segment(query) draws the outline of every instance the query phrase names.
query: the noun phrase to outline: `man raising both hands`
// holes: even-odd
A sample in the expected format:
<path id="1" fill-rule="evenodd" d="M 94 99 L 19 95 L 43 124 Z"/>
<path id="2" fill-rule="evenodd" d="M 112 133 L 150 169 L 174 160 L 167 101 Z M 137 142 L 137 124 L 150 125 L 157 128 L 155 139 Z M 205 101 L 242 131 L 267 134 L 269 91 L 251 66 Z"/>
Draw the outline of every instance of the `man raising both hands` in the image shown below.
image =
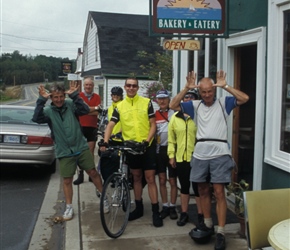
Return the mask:
<path id="1" fill-rule="evenodd" d="M 215 246 L 215 250 L 222 250 L 226 248 L 224 232 L 224 228 L 226 221 L 227 203 L 224 188 L 226 184 L 231 182 L 231 171 L 234 165 L 228 143 L 227 128 L 227 119 L 231 112 L 234 108 L 247 102 L 249 98 L 247 94 L 228 85 L 225 79 L 227 74 L 222 70 L 217 72 L 216 77 L 217 82 L 215 84 L 213 79 L 206 77 L 201 79 L 196 86 L 196 73 L 193 71 L 188 73 L 187 82 L 184 87 L 172 100 L 170 104 L 170 108 L 176 110 L 181 110 L 186 113 L 194 115 L 197 127 L 196 144 L 191 163 L 191 168 L 190 181 L 198 183 L 201 205 L 204 216 L 204 224 L 199 225 L 199 230 L 206 231 L 213 234 L 214 230 L 211 214 L 211 195 L 206 178 L 210 173 L 210 181 L 213 185 L 214 190 L 214 194 L 216 198 L 216 210 L 218 221 L 217 233 Z M 194 88 L 199 88 L 199 93 L 202 100 L 197 100 L 181 103 L 181 100 L 188 90 Z M 233 95 L 216 99 L 215 94 L 217 86 Z"/>
<path id="2" fill-rule="evenodd" d="M 63 216 L 63 220 L 69 220 L 73 218 L 72 200 L 73 196 L 72 182 L 77 166 L 86 171 L 99 191 L 102 192 L 102 183 L 101 178 L 95 168 L 94 159 L 90 151 L 86 140 L 82 133 L 81 128 L 76 116 L 88 114 L 90 110 L 88 105 L 80 98 L 77 90 L 78 84 L 74 82 L 70 82 L 70 89 L 66 92 L 63 86 L 56 83 L 50 86 L 50 90 L 48 94 L 43 86 L 39 85 L 39 97 L 37 101 L 32 121 L 39 123 L 47 123 L 49 124 L 54 142 L 56 157 L 59 161 L 60 174 L 63 179 L 63 189 L 66 202 L 66 209 Z M 45 106 L 47 99 L 51 98 L 52 104 Z M 67 93 L 71 99 L 65 99 Z"/>

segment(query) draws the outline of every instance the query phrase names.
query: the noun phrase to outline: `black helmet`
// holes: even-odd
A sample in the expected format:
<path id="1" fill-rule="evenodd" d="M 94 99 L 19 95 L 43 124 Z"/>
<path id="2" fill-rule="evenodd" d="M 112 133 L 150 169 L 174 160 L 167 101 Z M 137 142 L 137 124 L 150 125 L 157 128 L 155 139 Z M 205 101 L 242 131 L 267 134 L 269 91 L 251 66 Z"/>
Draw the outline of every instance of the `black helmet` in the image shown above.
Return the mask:
<path id="1" fill-rule="evenodd" d="M 198 89 L 192 89 L 188 90 L 188 92 L 186 94 L 186 95 L 190 94 L 196 97 L 194 98 L 196 99 L 200 98 L 199 97 Z"/>
<path id="2" fill-rule="evenodd" d="M 122 88 L 118 86 L 114 86 L 111 90 L 111 94 L 118 95 L 118 96 L 122 96 L 123 94 L 123 89 Z"/>
<path id="3" fill-rule="evenodd" d="M 212 234 L 212 232 L 210 231 L 205 231 L 201 230 L 196 227 L 197 228 L 192 229 L 189 233 L 189 236 L 197 243 L 201 244 L 205 244 L 209 242 L 211 238 Z"/>

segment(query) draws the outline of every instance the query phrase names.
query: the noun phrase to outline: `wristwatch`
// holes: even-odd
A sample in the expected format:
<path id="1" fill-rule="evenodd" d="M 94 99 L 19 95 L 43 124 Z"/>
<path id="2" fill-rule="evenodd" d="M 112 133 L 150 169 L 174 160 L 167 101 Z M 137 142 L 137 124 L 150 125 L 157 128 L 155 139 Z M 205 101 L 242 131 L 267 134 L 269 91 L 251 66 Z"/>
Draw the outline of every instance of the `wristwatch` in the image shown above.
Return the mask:
<path id="1" fill-rule="evenodd" d="M 97 111 L 99 110 L 99 107 L 97 106 L 96 105 L 94 109 Z"/>
<path id="2" fill-rule="evenodd" d="M 224 89 L 227 89 L 228 87 L 227 83 L 224 87 Z"/>

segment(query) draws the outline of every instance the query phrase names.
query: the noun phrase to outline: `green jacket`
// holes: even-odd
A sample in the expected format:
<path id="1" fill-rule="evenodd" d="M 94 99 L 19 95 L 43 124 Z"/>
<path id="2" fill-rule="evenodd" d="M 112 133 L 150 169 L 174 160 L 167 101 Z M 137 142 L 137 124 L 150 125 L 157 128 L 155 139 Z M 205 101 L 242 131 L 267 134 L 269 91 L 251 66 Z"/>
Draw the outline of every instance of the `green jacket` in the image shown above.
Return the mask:
<path id="1" fill-rule="evenodd" d="M 167 151 L 169 158 L 176 158 L 176 162 L 184 162 L 182 161 L 190 162 L 194 149 L 197 128 L 193 120 L 189 116 L 185 117 L 183 113 L 180 111 L 174 113 L 171 118 L 168 125 L 168 149 Z"/>
<path id="2" fill-rule="evenodd" d="M 41 96 L 37 99 L 36 106 L 33 117 L 32 121 L 39 123 L 48 123 L 52 133 L 52 138 L 54 142 L 56 158 L 68 157 L 76 155 L 89 148 L 86 140 L 82 132 L 80 124 L 77 117 L 81 115 L 89 114 L 89 108 L 87 104 L 79 97 L 78 93 L 72 93 L 72 95 L 68 96 L 72 99 L 66 99 L 63 106 L 59 108 L 52 104 L 44 107 L 47 99 Z"/>

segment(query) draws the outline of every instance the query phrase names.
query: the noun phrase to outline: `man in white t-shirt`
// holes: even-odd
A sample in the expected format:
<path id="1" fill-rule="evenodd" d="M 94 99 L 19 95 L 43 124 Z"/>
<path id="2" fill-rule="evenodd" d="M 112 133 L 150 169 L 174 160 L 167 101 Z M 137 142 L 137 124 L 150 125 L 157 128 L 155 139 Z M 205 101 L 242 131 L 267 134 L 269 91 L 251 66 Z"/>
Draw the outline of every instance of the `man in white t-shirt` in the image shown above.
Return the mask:
<path id="1" fill-rule="evenodd" d="M 190 181 L 198 183 L 198 187 L 202 209 L 204 214 L 204 224 L 199 225 L 197 229 L 213 234 L 214 230 L 211 214 L 211 195 L 207 181 L 208 174 L 210 174 L 210 181 L 213 185 L 215 195 L 217 204 L 216 210 L 218 221 L 217 235 L 216 237 L 215 250 L 224 250 L 226 246 L 225 241 L 225 233 L 224 228 L 226 221 L 227 203 L 224 188 L 226 184 L 231 182 L 231 171 L 234 165 L 227 139 L 227 118 L 234 108 L 247 102 L 249 98 L 247 94 L 228 85 L 225 79 L 227 74 L 222 70 L 217 72 L 216 77 L 217 82 L 215 84 L 213 79 L 206 77 L 201 79 L 196 86 L 196 75 L 194 71 L 188 73 L 186 86 L 171 100 L 170 108 L 176 110 L 182 110 L 193 117 L 197 126 L 197 139 L 191 163 L 191 168 Z M 182 98 L 186 94 L 188 89 L 199 88 L 199 93 L 202 101 L 181 102 Z M 217 87 L 221 88 L 233 95 L 216 99 L 215 94 Z"/>

